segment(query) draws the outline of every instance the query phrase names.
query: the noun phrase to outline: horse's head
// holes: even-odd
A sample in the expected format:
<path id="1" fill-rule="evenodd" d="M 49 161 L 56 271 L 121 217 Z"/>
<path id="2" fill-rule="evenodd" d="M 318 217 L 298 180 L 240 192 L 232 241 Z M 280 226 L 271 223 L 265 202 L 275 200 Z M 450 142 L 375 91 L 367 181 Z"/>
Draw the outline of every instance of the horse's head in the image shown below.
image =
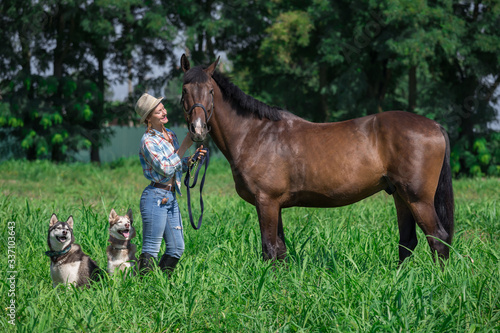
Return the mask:
<path id="1" fill-rule="evenodd" d="M 184 80 L 182 92 L 182 98 L 181 102 L 185 111 L 185 116 L 190 134 L 192 140 L 198 142 L 205 140 L 210 129 L 208 123 L 215 110 L 214 105 L 214 91 L 211 78 L 219 62 L 219 57 L 216 61 L 206 68 L 198 66 L 191 69 L 187 57 L 183 54 L 181 58 L 181 67 L 184 72 Z"/>

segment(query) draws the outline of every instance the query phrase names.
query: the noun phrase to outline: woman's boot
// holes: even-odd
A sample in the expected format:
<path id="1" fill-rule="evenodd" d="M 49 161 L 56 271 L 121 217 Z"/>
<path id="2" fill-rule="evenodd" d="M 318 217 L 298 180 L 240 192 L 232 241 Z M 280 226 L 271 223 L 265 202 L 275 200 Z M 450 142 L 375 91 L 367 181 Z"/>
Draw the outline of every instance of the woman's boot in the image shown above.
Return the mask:
<path id="1" fill-rule="evenodd" d="M 160 269 L 161 269 L 164 273 L 165 271 L 170 279 L 171 274 L 176 266 L 179 260 L 179 258 L 172 257 L 168 255 L 164 254 L 161 258 L 159 264 Z"/>
<path id="2" fill-rule="evenodd" d="M 140 275 L 144 275 L 152 270 L 153 268 L 155 258 L 151 255 L 148 253 L 141 253 L 140 257 L 139 258 L 139 265 L 138 269 Z"/>

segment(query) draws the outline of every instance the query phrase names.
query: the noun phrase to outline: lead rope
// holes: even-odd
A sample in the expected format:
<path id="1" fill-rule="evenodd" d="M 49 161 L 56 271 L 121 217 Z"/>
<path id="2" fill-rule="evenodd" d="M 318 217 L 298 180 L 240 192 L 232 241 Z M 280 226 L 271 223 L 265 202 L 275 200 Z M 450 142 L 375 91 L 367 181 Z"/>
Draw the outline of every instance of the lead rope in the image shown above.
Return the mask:
<path id="1" fill-rule="evenodd" d="M 198 162 L 194 176 L 193 184 L 189 186 L 193 164 L 188 169 L 184 180 L 184 184 L 187 188 L 187 195 L 188 209 L 190 221 L 193 228 L 197 230 L 201 227 L 204 209 L 204 205 L 202 196 L 202 192 L 209 162 L 209 148 L 204 148 L 206 151 L 205 155 L 198 160 L 199 152 L 198 152 L 191 158 L 191 162 Z M 199 173 L 203 165 L 205 165 L 205 169 L 200 185 L 200 202 L 201 214 L 198 223 L 197 227 L 195 226 L 192 214 L 190 194 L 190 189 L 195 187 L 196 185 Z"/>

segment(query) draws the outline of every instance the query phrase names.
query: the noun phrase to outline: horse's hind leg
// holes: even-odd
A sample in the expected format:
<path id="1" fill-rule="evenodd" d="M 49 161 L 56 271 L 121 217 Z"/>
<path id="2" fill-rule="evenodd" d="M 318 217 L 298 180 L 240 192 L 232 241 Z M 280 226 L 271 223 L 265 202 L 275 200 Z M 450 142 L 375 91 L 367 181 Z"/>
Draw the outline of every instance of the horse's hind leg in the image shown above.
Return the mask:
<path id="1" fill-rule="evenodd" d="M 429 200 L 428 202 L 422 201 L 413 202 L 409 204 L 410 208 L 417 223 L 424 232 L 427 237 L 428 243 L 432 251 L 437 253 L 440 258 L 448 259 L 449 253 L 449 247 L 444 242 L 449 239 L 449 235 L 441 224 L 434 207 L 434 203 Z"/>
<path id="2" fill-rule="evenodd" d="M 406 203 L 397 193 L 394 193 L 394 199 L 396 207 L 397 213 L 398 224 L 400 237 L 399 246 L 399 258 L 400 264 L 408 257 L 410 256 L 417 245 L 418 242 L 416 232 L 416 223 L 411 211 Z"/>

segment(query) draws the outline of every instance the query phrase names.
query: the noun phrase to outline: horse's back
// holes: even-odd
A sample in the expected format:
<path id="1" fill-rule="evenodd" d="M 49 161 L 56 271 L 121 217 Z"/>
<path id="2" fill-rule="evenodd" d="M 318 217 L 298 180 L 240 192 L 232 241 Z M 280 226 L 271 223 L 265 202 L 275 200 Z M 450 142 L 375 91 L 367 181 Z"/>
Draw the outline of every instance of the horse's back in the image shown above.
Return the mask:
<path id="1" fill-rule="evenodd" d="M 379 125 L 378 129 L 390 132 L 394 131 L 397 133 L 409 132 L 435 135 L 441 133 L 439 124 L 433 120 L 430 119 L 423 116 L 408 112 L 402 111 L 387 111 L 373 115 Z"/>
<path id="2" fill-rule="evenodd" d="M 290 138 L 285 139 L 291 147 L 288 174 L 281 176 L 290 179 L 289 188 L 292 205 L 321 206 L 339 206 L 349 204 L 360 200 L 392 185 L 388 183 L 390 179 L 398 185 L 427 177 L 431 178 L 431 188 L 439 177 L 440 168 L 430 168 L 431 165 L 441 165 L 444 157 L 445 143 L 439 124 L 427 118 L 411 113 L 399 111 L 390 111 L 342 122 L 318 124 L 297 120 L 288 124 L 292 129 L 285 131 Z M 281 163 L 286 163 L 284 159 Z"/>

